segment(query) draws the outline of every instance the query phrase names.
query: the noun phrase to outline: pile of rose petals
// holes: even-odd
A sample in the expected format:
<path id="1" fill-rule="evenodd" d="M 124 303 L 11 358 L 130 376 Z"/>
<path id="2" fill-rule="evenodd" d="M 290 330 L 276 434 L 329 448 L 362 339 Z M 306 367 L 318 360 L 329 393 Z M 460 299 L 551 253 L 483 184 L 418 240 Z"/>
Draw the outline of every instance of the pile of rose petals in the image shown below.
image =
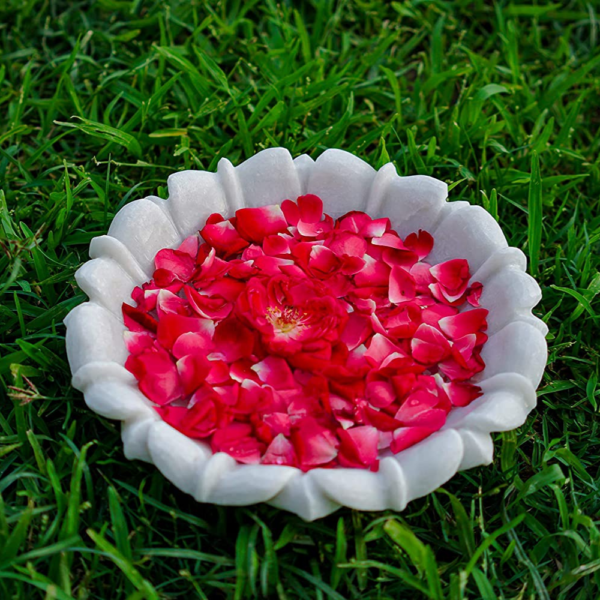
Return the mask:
<path id="1" fill-rule="evenodd" d="M 355 210 L 335 220 L 323 212 L 322 200 L 315 195 L 305 195 L 278 205 L 240 209 L 230 220 L 213 213 L 200 233 L 185 240 L 177 250 L 165 249 L 156 254 L 154 278 L 131 293 L 136 305 L 122 304 L 129 356 L 125 365 L 165 421 L 191 438 L 207 441 L 214 452 L 225 452 L 240 462 L 296 466 L 303 470 L 337 466 L 378 469 L 378 457 L 384 452 L 398 453 L 443 427 L 451 407 L 466 406 L 482 392 L 468 380 L 485 367 L 480 355 L 485 336 L 487 310 L 477 307 L 483 285 L 471 283 L 468 261 L 457 258 L 431 267 L 425 260 L 435 241 L 425 230 L 400 239 L 387 218 L 375 219 Z"/>

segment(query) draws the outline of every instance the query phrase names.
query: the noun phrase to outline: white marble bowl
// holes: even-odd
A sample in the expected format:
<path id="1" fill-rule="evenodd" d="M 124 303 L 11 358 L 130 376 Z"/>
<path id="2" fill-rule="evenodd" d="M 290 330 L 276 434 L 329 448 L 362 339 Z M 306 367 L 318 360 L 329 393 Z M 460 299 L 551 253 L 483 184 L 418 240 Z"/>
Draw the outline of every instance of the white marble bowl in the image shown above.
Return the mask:
<path id="1" fill-rule="evenodd" d="M 67 315 L 67 351 L 75 388 L 83 392 L 87 406 L 102 416 L 121 421 L 125 457 L 154 463 L 167 479 L 199 501 L 225 505 L 247 505 L 263 501 L 312 520 L 333 512 L 342 505 L 363 510 L 404 509 L 409 501 L 428 494 L 446 482 L 458 471 L 492 462 L 493 445 L 490 433 L 510 430 L 523 424 L 536 403 L 536 392 L 547 360 L 546 325 L 530 312 L 542 297 L 539 286 L 526 272 L 526 258 L 519 249 L 509 247 L 499 225 L 483 208 L 464 202 L 447 202 L 447 184 L 427 176 L 399 177 L 391 163 L 377 171 L 354 155 L 334 148 L 326 151 L 315 161 L 305 154 L 293 159 L 285 148 L 273 148 L 262 151 L 235 168 L 226 158 L 219 162 L 217 172 L 185 171 L 171 175 L 168 180 L 169 199 L 150 197 L 131 202 L 118 211 L 106 235 L 92 239 L 89 260 L 76 272 L 76 281 L 90 299 Z M 480 304 L 489 310 L 489 339 L 481 352 L 487 366 L 477 379 L 485 394 L 467 407 L 452 409 L 444 428 L 409 449 L 381 460 L 379 472 L 351 468 L 315 469 L 305 473 L 294 467 L 267 465 L 241 465 L 225 453 L 213 454 L 207 444 L 186 437 L 161 420 L 148 399 L 139 391 L 135 378 L 123 367 L 127 354 L 123 338 L 122 302 L 131 303 L 132 288 L 152 278 L 154 256 L 160 249 L 177 247 L 184 238 L 201 229 L 208 215 L 216 211 L 229 218 L 240 207 L 277 203 L 310 192 L 323 198 L 325 211 L 335 217 L 355 209 L 365 211 L 374 218 L 387 216 L 402 237 L 421 228 L 433 234 L 436 245 L 427 260 L 433 264 L 458 257 L 468 259 L 474 280 L 485 284 Z"/>

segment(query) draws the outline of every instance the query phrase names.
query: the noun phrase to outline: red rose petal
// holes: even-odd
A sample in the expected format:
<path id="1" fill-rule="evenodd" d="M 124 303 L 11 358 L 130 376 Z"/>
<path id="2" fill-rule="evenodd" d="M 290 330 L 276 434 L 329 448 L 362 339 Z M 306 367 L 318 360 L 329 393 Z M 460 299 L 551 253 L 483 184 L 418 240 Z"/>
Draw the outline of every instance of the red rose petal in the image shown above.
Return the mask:
<path id="1" fill-rule="evenodd" d="M 467 291 L 467 299 L 468 303 L 475 307 L 480 307 L 479 301 L 481 297 L 483 290 L 483 285 L 478 282 L 474 282 Z"/>
<path id="2" fill-rule="evenodd" d="M 300 218 L 300 212 L 297 204 L 290 200 L 288 198 L 282 202 L 281 207 L 283 213 L 288 223 L 292 226 L 296 226 Z"/>
<path id="3" fill-rule="evenodd" d="M 203 356 L 207 356 L 213 348 L 212 337 L 212 329 L 208 332 L 204 331 L 198 332 L 189 332 L 181 334 L 176 340 L 173 345 L 172 352 L 173 356 L 178 359 L 191 354 Z"/>
<path id="4" fill-rule="evenodd" d="M 220 322 L 215 329 L 213 340 L 215 348 L 215 353 L 219 354 L 222 359 L 228 362 L 233 362 L 242 358 L 249 356 L 252 352 L 254 344 L 254 337 L 251 331 L 240 321 L 235 318 L 230 318 Z"/>
<path id="5" fill-rule="evenodd" d="M 394 432 L 390 448 L 393 453 L 398 453 L 412 446 L 426 438 L 437 430 L 424 427 L 402 427 Z"/>
<path id="6" fill-rule="evenodd" d="M 367 250 L 367 243 L 363 236 L 347 231 L 341 231 L 336 234 L 328 244 L 329 248 L 338 256 L 341 257 L 345 256 L 362 258 L 365 254 Z"/>
<path id="7" fill-rule="evenodd" d="M 175 342 L 180 336 L 186 333 L 196 333 L 202 335 L 207 341 L 211 339 L 215 330 L 213 321 L 206 319 L 200 319 L 193 317 L 188 317 L 172 313 L 163 314 L 158 322 L 157 333 L 157 337 L 159 344 L 168 349 L 172 349 Z"/>
<path id="8" fill-rule="evenodd" d="M 274 205 L 255 208 L 244 208 L 236 210 L 236 224 L 239 234 L 245 239 L 255 243 L 261 243 L 266 236 L 286 232 L 287 230 L 287 222 L 284 214 L 280 206 Z"/>
<path id="9" fill-rule="evenodd" d="M 411 342 L 411 352 L 414 359 L 423 364 L 432 365 L 445 359 L 451 353 L 451 348 L 448 341 L 440 331 L 429 325 L 425 324 L 421 324 L 416 331 Z"/>
<path id="10" fill-rule="evenodd" d="M 286 437 L 290 435 L 290 431 L 291 425 L 290 416 L 286 413 L 274 412 L 263 416 L 263 421 L 270 429 L 272 433 L 276 436 L 283 433 Z"/>
<path id="11" fill-rule="evenodd" d="M 339 459 L 340 465 L 350 467 L 375 468 L 378 462 L 378 452 L 379 434 L 377 429 L 372 426 L 358 426 L 346 430 L 342 429 L 338 430 L 338 434 L 341 442 L 339 450 Z"/>
<path id="12" fill-rule="evenodd" d="M 252 428 L 248 425 L 243 423 L 233 423 L 225 427 L 215 431 L 211 441 L 211 446 L 214 452 L 225 452 L 234 458 L 239 462 L 246 464 L 258 464 L 264 449 L 264 445 L 251 436 L 252 432 Z"/>
<path id="13" fill-rule="evenodd" d="M 367 238 L 375 238 L 383 236 L 386 232 L 390 230 L 391 226 L 390 220 L 387 218 L 378 218 L 370 221 L 364 224 L 360 229 L 360 234 Z"/>
<path id="14" fill-rule="evenodd" d="M 416 288 L 414 279 L 405 269 L 395 266 L 390 270 L 389 285 L 389 301 L 394 304 L 399 304 L 413 300 L 416 294 Z"/>
<path id="15" fill-rule="evenodd" d="M 379 431 L 388 432 L 394 431 L 402 425 L 401 422 L 381 410 L 377 410 L 367 405 L 363 410 L 365 422 L 373 426 Z"/>
<path id="16" fill-rule="evenodd" d="M 396 399 L 395 391 L 391 383 L 384 381 L 372 381 L 366 384 L 366 397 L 372 406 L 379 408 L 384 408 L 393 403 Z"/>
<path id="17" fill-rule="evenodd" d="M 267 448 L 260 462 L 263 464 L 295 466 L 297 461 L 293 445 L 281 432 L 275 437 Z"/>
<path id="18" fill-rule="evenodd" d="M 231 313 L 233 306 L 230 302 L 221 297 L 215 297 L 204 293 L 200 293 L 190 286 L 185 286 L 184 291 L 190 306 L 201 317 L 210 320 L 221 320 L 226 318 Z"/>
<path id="19" fill-rule="evenodd" d="M 439 401 L 438 397 L 431 393 L 421 390 L 413 393 L 405 400 L 394 417 L 404 426 L 427 427 L 434 430 L 438 429 L 445 423 L 447 411 L 442 408 L 437 407 Z"/>
<path id="20" fill-rule="evenodd" d="M 372 338 L 369 346 L 364 356 L 372 366 L 380 366 L 384 360 L 394 353 L 402 356 L 406 356 L 406 353 L 398 346 L 393 343 L 386 337 L 380 334 L 375 334 Z"/>
<path id="21" fill-rule="evenodd" d="M 184 240 L 181 244 L 177 249 L 178 251 L 189 255 L 193 259 L 194 265 L 199 249 L 200 241 L 197 234 L 193 234 Z"/>
<path id="22" fill-rule="evenodd" d="M 420 260 L 423 260 L 432 250 L 434 243 L 433 237 L 427 232 L 423 230 L 419 230 L 418 233 L 409 234 L 404 241 L 404 245 L 409 249 L 415 252 Z"/>
<path id="23" fill-rule="evenodd" d="M 231 256 L 236 254 L 241 250 L 250 244 L 246 239 L 242 238 L 236 229 L 230 221 L 223 221 L 215 224 L 207 224 L 200 232 L 204 240 L 219 251 L 224 253 L 224 256 Z"/>
<path id="24" fill-rule="evenodd" d="M 294 426 L 291 435 L 291 440 L 297 455 L 300 467 L 304 470 L 308 468 L 326 464 L 333 460 L 337 455 L 339 442 L 333 432 L 319 424 L 313 417 L 306 417 Z"/>
<path id="25" fill-rule="evenodd" d="M 388 286 L 389 282 L 390 272 L 391 270 L 389 266 L 367 255 L 362 258 L 365 260 L 365 265 L 354 277 L 354 281 L 357 286 Z"/>
<path id="26" fill-rule="evenodd" d="M 176 364 L 183 390 L 184 395 L 192 394 L 202 385 L 211 369 L 210 362 L 203 356 L 196 354 L 190 354 L 179 359 Z"/>
<path id="27" fill-rule="evenodd" d="M 480 387 L 471 384 L 456 382 L 449 382 L 444 385 L 444 388 L 453 406 L 461 407 L 469 405 L 474 400 L 481 396 L 483 393 Z"/>
<path id="28" fill-rule="evenodd" d="M 135 331 L 124 331 L 124 339 L 129 353 L 134 356 L 153 346 L 155 339 L 154 335 L 147 331 L 143 331 L 139 332 Z"/>
<path id="29" fill-rule="evenodd" d="M 282 358 L 273 356 L 269 356 L 252 366 L 252 370 L 257 373 L 260 380 L 278 390 L 285 389 L 295 389 L 297 385 L 287 361 Z"/>
<path id="30" fill-rule="evenodd" d="M 444 290 L 453 295 L 460 295 L 465 291 L 470 275 L 468 262 L 464 259 L 453 259 L 434 266 L 430 269 L 430 273 L 434 277 Z"/>
<path id="31" fill-rule="evenodd" d="M 488 314 L 486 309 L 479 308 L 462 312 L 455 315 L 442 318 L 439 322 L 439 327 L 449 338 L 454 339 L 486 329 L 487 325 L 486 319 Z"/>
<path id="32" fill-rule="evenodd" d="M 313 194 L 309 194 L 298 197 L 297 202 L 300 214 L 300 219 L 303 223 L 312 224 L 320 222 L 323 216 L 323 202 L 319 197 Z"/>
<path id="33" fill-rule="evenodd" d="M 195 269 L 195 261 L 188 253 L 177 250 L 163 249 L 158 252 L 155 258 L 155 269 L 162 270 L 172 273 L 173 277 L 183 282 L 189 281 Z"/>
<path id="34" fill-rule="evenodd" d="M 263 249 L 266 255 L 273 256 L 288 254 L 290 250 L 290 240 L 280 233 L 276 235 L 267 235 L 263 241 Z"/>
<path id="35" fill-rule="evenodd" d="M 188 315 L 187 303 L 179 296 L 166 289 L 161 289 L 156 296 L 156 308 L 159 318 L 168 313 L 184 315 Z"/>
<path id="36" fill-rule="evenodd" d="M 175 364 L 168 353 L 162 349 L 153 348 L 143 352 L 134 358 L 132 362 L 126 365 L 139 381 L 140 390 L 153 402 L 160 405 L 168 404 L 180 398 L 183 392 L 181 382 Z"/>
<path id="37" fill-rule="evenodd" d="M 158 323 L 156 319 L 146 312 L 140 309 L 124 303 L 122 306 L 122 311 L 125 325 L 130 331 L 139 332 L 147 332 L 156 333 L 158 325 Z"/>

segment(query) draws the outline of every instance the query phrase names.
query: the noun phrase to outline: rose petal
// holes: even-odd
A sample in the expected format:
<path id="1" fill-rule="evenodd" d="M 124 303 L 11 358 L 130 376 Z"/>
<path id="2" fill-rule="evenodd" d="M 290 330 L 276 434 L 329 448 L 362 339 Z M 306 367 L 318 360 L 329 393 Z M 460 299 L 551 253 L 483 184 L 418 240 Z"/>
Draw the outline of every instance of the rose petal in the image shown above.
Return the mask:
<path id="1" fill-rule="evenodd" d="M 423 364 L 432 365 L 440 361 L 449 356 L 451 349 L 449 342 L 440 331 L 429 325 L 425 324 L 421 324 L 416 331 L 411 342 L 411 352 L 414 359 Z"/>
<path id="2" fill-rule="evenodd" d="M 197 354 L 190 354 L 179 359 L 176 364 L 177 369 L 182 386 L 184 395 L 193 394 L 204 382 L 211 369 L 211 365 L 205 356 Z"/>
<path id="3" fill-rule="evenodd" d="M 290 225 L 295 227 L 300 219 L 300 212 L 297 204 L 290 200 L 288 198 L 282 202 L 281 207 L 283 213 L 287 221 Z"/>
<path id="4" fill-rule="evenodd" d="M 362 258 L 365 260 L 365 266 L 354 277 L 354 281 L 357 286 L 388 286 L 389 282 L 390 272 L 391 270 L 389 266 L 367 255 Z"/>
<path id="5" fill-rule="evenodd" d="M 234 458 L 239 462 L 246 464 L 259 464 L 264 445 L 251 436 L 252 430 L 251 426 L 244 423 L 232 423 L 226 427 L 216 430 L 211 441 L 211 445 L 213 452 L 225 452 Z"/>
<path id="6" fill-rule="evenodd" d="M 340 231 L 332 237 L 328 244 L 329 248 L 338 256 L 341 257 L 345 256 L 362 258 L 365 254 L 367 250 L 367 243 L 363 236 L 347 231 Z"/>
<path id="7" fill-rule="evenodd" d="M 185 286 L 184 291 L 188 301 L 193 310 L 202 318 L 210 320 L 221 320 L 226 318 L 231 312 L 233 308 L 233 304 L 220 297 L 211 297 L 205 293 L 200 293 L 190 286 Z"/>
<path id="8" fill-rule="evenodd" d="M 409 395 L 403 403 L 394 417 L 401 422 L 403 426 L 409 426 L 426 427 L 433 430 L 436 430 L 442 427 L 446 420 L 447 411 L 442 408 L 438 408 L 439 400 L 437 396 L 424 390 L 419 390 Z"/>
<path id="9" fill-rule="evenodd" d="M 232 362 L 247 357 L 252 354 L 254 343 L 254 336 L 250 330 L 236 318 L 229 318 L 220 322 L 215 329 L 213 340 L 215 348 L 213 354 L 215 358 L 220 358 L 228 362 Z"/>
<path id="10" fill-rule="evenodd" d="M 360 234 L 365 237 L 369 238 L 374 238 L 383 236 L 386 232 L 390 230 L 391 226 L 389 218 L 378 218 L 364 224 L 360 229 Z"/>
<path id="11" fill-rule="evenodd" d="M 263 416 L 263 421 L 270 429 L 275 436 L 282 434 L 289 437 L 291 424 L 290 417 L 287 413 L 275 412 Z"/>
<path id="12" fill-rule="evenodd" d="M 475 282 L 467 289 L 467 299 L 468 303 L 475 307 L 480 307 L 479 301 L 481 297 L 483 290 L 483 286 L 480 282 Z"/>
<path id="13" fill-rule="evenodd" d="M 236 210 L 236 226 L 239 233 L 245 239 L 255 243 L 261 243 L 266 236 L 286 232 L 287 230 L 287 222 L 280 206 L 274 205 L 254 208 L 244 208 Z"/>
<path id="14" fill-rule="evenodd" d="M 297 385 L 290 368 L 286 360 L 280 357 L 272 356 L 268 356 L 261 361 L 255 364 L 251 367 L 254 372 L 256 372 L 260 380 L 278 390 L 285 389 L 295 389 Z"/>
<path id="15" fill-rule="evenodd" d="M 273 256 L 288 254 L 291 247 L 290 242 L 290 238 L 282 234 L 275 235 L 270 235 L 265 237 L 263 241 L 263 249 L 266 255 Z"/>
<path id="16" fill-rule="evenodd" d="M 454 294 L 462 294 L 466 288 L 470 274 L 468 262 L 464 259 L 453 259 L 434 266 L 429 270 L 431 274 L 447 292 Z"/>
<path id="17" fill-rule="evenodd" d="M 155 257 L 155 268 L 167 271 L 173 275 L 173 277 L 183 282 L 189 281 L 195 269 L 195 257 L 193 258 L 186 252 L 169 249 L 163 249 L 158 252 Z"/>
<path id="18" fill-rule="evenodd" d="M 390 270 L 389 283 L 389 301 L 394 304 L 399 304 L 413 300 L 416 294 L 416 288 L 414 279 L 405 269 L 395 266 Z"/>
<path id="19" fill-rule="evenodd" d="M 296 466 L 297 461 L 293 445 L 284 435 L 280 433 L 272 441 L 267 448 L 260 462 L 263 464 L 280 465 Z"/>
<path id="20" fill-rule="evenodd" d="M 379 408 L 384 408 L 393 403 L 396 399 L 394 388 L 388 381 L 372 381 L 367 383 L 366 388 L 366 397 L 372 406 Z"/>
<path id="21" fill-rule="evenodd" d="M 156 333 L 158 325 L 157 320 L 149 314 L 144 311 L 123 302 L 122 311 L 125 325 L 130 331 L 139 332 L 147 332 Z"/>
<path id="22" fill-rule="evenodd" d="M 378 366 L 393 353 L 402 356 L 408 356 L 400 347 L 396 345 L 383 335 L 376 333 L 371 339 L 370 344 L 364 355 L 372 366 Z"/>
<path id="23" fill-rule="evenodd" d="M 487 323 L 486 319 L 489 311 L 485 309 L 480 308 L 466 311 L 440 319 L 439 324 L 440 329 L 451 339 L 455 339 L 487 329 Z"/>
<path id="24" fill-rule="evenodd" d="M 168 404 L 180 398 L 183 392 L 181 382 L 175 364 L 168 353 L 162 349 L 151 348 L 134 357 L 130 357 L 131 361 L 126 362 L 126 367 L 138 378 L 140 390 L 152 401 L 160 405 Z"/>
<path id="25" fill-rule="evenodd" d="M 421 441 L 436 431 L 435 429 L 430 429 L 426 427 L 402 427 L 394 432 L 392 441 L 389 449 L 395 454 L 412 446 Z"/>
<path id="26" fill-rule="evenodd" d="M 340 339 L 347 346 L 348 350 L 352 351 L 364 342 L 368 337 L 372 331 L 369 319 L 357 312 L 352 312 L 349 316 L 347 323 L 341 334 Z"/>
<path id="27" fill-rule="evenodd" d="M 187 254 L 195 261 L 197 257 L 199 249 L 200 242 L 199 238 L 197 234 L 193 234 L 184 240 L 177 249 L 179 251 Z"/>
<path id="28" fill-rule="evenodd" d="M 158 323 L 157 334 L 158 341 L 164 348 L 171 349 L 178 338 L 185 333 L 196 333 L 201 335 L 208 342 L 212 338 L 214 331 L 214 322 L 207 319 L 201 319 L 194 317 L 188 317 L 171 313 L 165 313 L 160 319 Z"/>
<path id="29" fill-rule="evenodd" d="M 153 346 L 155 339 L 154 335 L 147 331 L 142 331 L 138 332 L 134 331 L 124 331 L 124 339 L 129 353 L 134 356 Z"/>
<path id="30" fill-rule="evenodd" d="M 444 388 L 453 406 L 461 407 L 469 405 L 474 400 L 483 395 L 481 388 L 472 384 L 456 382 L 449 382 L 444 384 Z"/>
<path id="31" fill-rule="evenodd" d="M 376 428 L 372 426 L 357 426 L 346 430 L 342 429 L 338 430 L 338 434 L 340 439 L 339 458 L 340 465 L 348 467 L 356 467 L 371 468 L 375 469 L 378 462 L 378 452 L 379 434 Z"/>
<path id="32" fill-rule="evenodd" d="M 384 412 L 366 405 L 363 409 L 365 423 L 367 423 L 375 427 L 378 431 L 389 432 L 394 431 L 402 425 L 401 422 Z"/>
<path id="33" fill-rule="evenodd" d="M 322 426 L 313 417 L 306 417 L 293 426 L 291 440 L 297 455 L 300 468 L 306 470 L 309 468 L 328 463 L 334 459 L 337 455 L 339 444 L 338 440 L 332 431 Z"/>
<path id="34" fill-rule="evenodd" d="M 156 308 L 159 318 L 168 313 L 184 315 L 188 315 L 188 310 L 186 302 L 182 298 L 166 289 L 162 289 L 157 293 Z"/>
<path id="35" fill-rule="evenodd" d="M 213 247 L 224 254 L 225 258 L 236 254 L 249 245 L 248 241 L 240 236 L 237 230 L 230 221 L 223 221 L 213 224 L 207 224 L 200 232 L 204 240 Z"/>
<path id="36" fill-rule="evenodd" d="M 426 257 L 432 250 L 434 243 L 434 239 L 427 231 L 419 230 L 418 233 L 412 233 L 407 236 L 404 241 L 404 245 L 411 250 L 415 252 L 420 260 Z"/>
<path id="37" fill-rule="evenodd" d="M 179 359 L 191 354 L 202 356 L 207 356 L 213 348 L 212 337 L 213 326 L 210 331 L 192 332 L 184 333 L 179 336 L 173 344 L 172 353 L 175 358 Z"/>
<path id="38" fill-rule="evenodd" d="M 300 219 L 303 223 L 312 224 L 320 222 L 323 215 L 323 202 L 319 197 L 313 194 L 309 194 L 298 197 L 297 202 L 300 214 Z"/>

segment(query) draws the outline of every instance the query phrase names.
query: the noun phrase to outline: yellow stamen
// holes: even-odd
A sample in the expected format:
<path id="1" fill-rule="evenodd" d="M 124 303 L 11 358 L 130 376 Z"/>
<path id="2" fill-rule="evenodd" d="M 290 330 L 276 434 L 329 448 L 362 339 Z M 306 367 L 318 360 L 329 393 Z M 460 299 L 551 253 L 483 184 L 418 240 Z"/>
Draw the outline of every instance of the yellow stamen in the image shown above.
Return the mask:
<path id="1" fill-rule="evenodd" d="M 283 333 L 287 333 L 300 325 L 302 318 L 307 316 L 306 313 L 302 313 L 296 308 L 292 306 L 286 306 L 282 308 L 270 306 L 267 309 L 266 319 L 277 329 Z"/>

